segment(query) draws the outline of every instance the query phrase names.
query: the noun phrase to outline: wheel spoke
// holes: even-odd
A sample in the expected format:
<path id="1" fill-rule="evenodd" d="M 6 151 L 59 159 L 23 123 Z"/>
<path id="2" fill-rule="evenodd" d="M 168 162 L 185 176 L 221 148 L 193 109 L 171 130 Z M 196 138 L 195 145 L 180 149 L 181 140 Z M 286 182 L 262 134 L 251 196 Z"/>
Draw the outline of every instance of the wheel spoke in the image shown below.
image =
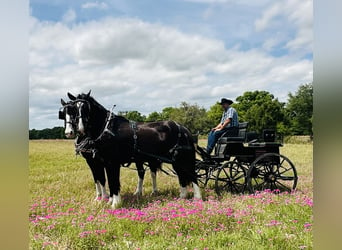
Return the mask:
<path id="1" fill-rule="evenodd" d="M 228 179 L 229 179 L 229 175 L 226 171 L 225 168 L 222 168 L 222 169 L 224 173 L 227 178 Z"/>
<path id="2" fill-rule="evenodd" d="M 227 186 L 228 188 L 229 184 L 230 183 L 225 182 L 225 184 L 218 187 L 220 190 L 225 190 Z"/>
<path id="3" fill-rule="evenodd" d="M 263 190 L 262 186 L 263 188 L 263 185 L 264 187 L 266 182 L 264 180 L 263 182 L 257 185 L 256 188 L 257 190 Z M 257 188 L 260 187 L 262 188 L 261 189 Z"/>
<path id="4" fill-rule="evenodd" d="M 286 169 L 282 172 L 279 172 L 279 175 L 281 175 L 287 172 L 288 171 L 292 170 L 292 168 L 287 168 L 289 169 L 285 168 Z"/>
<path id="5" fill-rule="evenodd" d="M 244 173 L 241 174 L 243 175 L 237 176 L 237 177 L 232 179 L 232 181 L 235 181 L 240 179 L 244 177 Z"/>
<path id="6" fill-rule="evenodd" d="M 291 189 L 278 181 L 275 182 L 277 183 L 281 186 L 287 190 L 289 190 L 290 192 Z"/>

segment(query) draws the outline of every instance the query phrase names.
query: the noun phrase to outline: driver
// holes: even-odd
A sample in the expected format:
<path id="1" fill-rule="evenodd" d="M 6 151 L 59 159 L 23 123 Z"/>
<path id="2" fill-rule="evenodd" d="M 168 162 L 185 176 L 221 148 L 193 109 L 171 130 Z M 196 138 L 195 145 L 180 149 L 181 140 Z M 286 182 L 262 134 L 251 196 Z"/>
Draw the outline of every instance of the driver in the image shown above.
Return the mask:
<path id="1" fill-rule="evenodd" d="M 215 145 L 218 140 L 224 133 L 228 132 L 230 136 L 237 136 L 238 132 L 238 116 L 237 111 L 230 105 L 234 102 L 233 101 L 225 98 L 222 98 L 220 103 L 224 111 L 222 115 L 220 123 L 215 127 L 211 129 L 211 130 L 208 136 L 208 142 L 206 150 L 206 151 L 210 155 Z"/>

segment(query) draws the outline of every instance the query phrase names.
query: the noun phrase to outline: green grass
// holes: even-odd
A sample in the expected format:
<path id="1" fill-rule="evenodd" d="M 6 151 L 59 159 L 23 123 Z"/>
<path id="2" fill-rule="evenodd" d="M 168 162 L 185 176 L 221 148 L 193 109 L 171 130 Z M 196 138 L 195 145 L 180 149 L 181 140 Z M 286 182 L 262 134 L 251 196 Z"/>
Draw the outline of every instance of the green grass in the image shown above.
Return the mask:
<path id="1" fill-rule="evenodd" d="M 148 171 L 145 180 L 143 197 L 139 198 L 132 195 L 136 188 L 137 172 L 126 168 L 121 170 L 121 191 L 123 202 L 121 209 L 113 210 L 103 202 L 95 202 L 95 189 L 90 171 L 83 157 L 75 157 L 73 141 L 61 140 L 29 141 L 29 188 L 30 192 L 29 207 L 29 221 L 30 249 L 195 249 L 312 249 L 312 227 L 313 221 L 312 208 L 312 144 L 289 144 L 281 148 L 281 153 L 289 158 L 296 166 L 299 178 L 297 192 L 290 194 L 275 194 L 264 192 L 254 195 L 234 195 L 227 193 L 219 200 L 212 189 L 203 190 L 204 201 L 182 200 L 177 198 L 179 194 L 178 178 L 159 173 L 157 177 L 159 195 L 151 197 L 152 187 Z"/>

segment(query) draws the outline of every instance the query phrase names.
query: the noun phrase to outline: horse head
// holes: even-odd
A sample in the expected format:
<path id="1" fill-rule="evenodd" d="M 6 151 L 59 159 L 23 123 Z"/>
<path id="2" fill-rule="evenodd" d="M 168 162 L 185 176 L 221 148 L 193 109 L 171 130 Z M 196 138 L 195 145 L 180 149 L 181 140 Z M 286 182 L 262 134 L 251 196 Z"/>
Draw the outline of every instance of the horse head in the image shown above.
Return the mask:
<path id="1" fill-rule="evenodd" d="M 90 96 L 91 90 L 86 94 L 82 93 L 75 96 L 68 92 L 68 96 L 75 105 L 77 113 L 76 120 L 76 131 L 82 135 L 94 136 L 102 132 L 106 117 L 108 111 L 101 105 L 92 97 Z"/>
<path id="2" fill-rule="evenodd" d="M 65 131 L 65 135 L 67 138 L 71 138 L 75 136 L 76 126 L 76 119 L 77 111 L 75 106 L 73 102 L 65 102 L 62 98 L 61 101 L 62 107 L 59 111 L 59 119 L 64 120 Z"/>

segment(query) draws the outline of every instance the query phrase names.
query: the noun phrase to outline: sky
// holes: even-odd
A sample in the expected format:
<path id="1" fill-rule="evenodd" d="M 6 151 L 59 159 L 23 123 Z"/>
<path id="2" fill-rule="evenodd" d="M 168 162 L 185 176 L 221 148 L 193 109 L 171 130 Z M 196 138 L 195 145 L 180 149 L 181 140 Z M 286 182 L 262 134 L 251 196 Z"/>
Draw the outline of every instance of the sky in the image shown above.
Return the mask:
<path id="1" fill-rule="evenodd" d="M 68 100 L 67 91 L 73 94 L 86 93 L 91 90 L 92 96 L 109 110 L 116 103 L 116 112 L 134 110 L 146 115 L 154 111 L 160 112 L 165 106 L 177 107 L 183 101 L 208 108 L 224 97 L 234 100 L 246 91 L 263 90 L 270 92 L 281 101 L 286 102 L 289 93 L 295 93 L 299 86 L 313 81 L 313 0 L 170 0 L 110 0 L 106 1 L 56 0 L 30 0 L 29 33 L 29 127 L 37 129 L 50 128 L 64 125 L 63 121 L 58 120 L 58 111 L 61 106 L 60 99 Z"/>

